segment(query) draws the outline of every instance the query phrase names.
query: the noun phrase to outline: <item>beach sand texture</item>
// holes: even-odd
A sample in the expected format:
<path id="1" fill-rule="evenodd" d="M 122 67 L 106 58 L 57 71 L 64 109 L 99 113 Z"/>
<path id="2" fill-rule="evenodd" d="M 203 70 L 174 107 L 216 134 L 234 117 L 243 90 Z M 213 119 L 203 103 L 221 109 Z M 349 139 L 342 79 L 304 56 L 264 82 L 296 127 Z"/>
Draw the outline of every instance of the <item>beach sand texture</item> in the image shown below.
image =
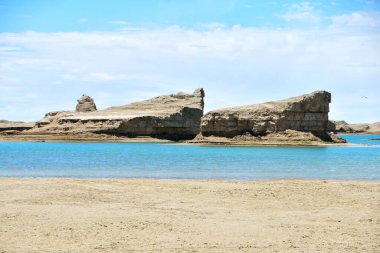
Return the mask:
<path id="1" fill-rule="evenodd" d="M 101 179 L 3 179 L 0 182 L 0 252 L 380 252 L 380 181 L 339 181 L 303 180 L 239 181 L 205 180 Z"/>

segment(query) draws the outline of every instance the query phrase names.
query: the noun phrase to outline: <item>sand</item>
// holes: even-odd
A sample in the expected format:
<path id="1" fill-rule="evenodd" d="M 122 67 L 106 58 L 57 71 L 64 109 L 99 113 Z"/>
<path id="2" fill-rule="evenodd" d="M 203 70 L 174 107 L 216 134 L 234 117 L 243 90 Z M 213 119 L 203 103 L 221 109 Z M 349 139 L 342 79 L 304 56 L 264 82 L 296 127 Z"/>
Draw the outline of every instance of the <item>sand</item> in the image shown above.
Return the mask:
<path id="1" fill-rule="evenodd" d="M 0 179 L 0 252 L 380 252 L 380 181 L 334 181 L 310 180 L 240 181 L 204 180 L 159 180 L 137 179 L 103 180 L 55 179 Z"/>

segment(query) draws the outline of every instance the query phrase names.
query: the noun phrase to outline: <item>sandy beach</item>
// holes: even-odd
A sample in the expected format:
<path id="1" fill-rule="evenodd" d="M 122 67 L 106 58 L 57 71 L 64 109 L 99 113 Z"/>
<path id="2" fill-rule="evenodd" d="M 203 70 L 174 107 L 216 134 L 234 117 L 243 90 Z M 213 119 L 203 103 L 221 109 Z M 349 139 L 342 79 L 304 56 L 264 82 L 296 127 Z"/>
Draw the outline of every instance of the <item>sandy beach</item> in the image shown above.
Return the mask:
<path id="1" fill-rule="evenodd" d="M 0 252 L 380 252 L 380 181 L 278 180 L 270 181 L 173 180 L 125 179 L 97 179 L 93 180 L 67 179 L 4 179 L 0 180 Z"/>

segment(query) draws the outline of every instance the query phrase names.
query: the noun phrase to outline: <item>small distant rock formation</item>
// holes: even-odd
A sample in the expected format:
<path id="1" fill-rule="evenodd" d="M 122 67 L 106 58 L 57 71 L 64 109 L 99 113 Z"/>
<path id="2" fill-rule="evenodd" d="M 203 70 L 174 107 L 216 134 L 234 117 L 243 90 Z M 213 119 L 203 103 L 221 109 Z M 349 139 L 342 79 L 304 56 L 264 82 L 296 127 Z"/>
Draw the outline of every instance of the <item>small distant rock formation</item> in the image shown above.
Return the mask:
<path id="1" fill-rule="evenodd" d="M 235 107 L 211 111 L 202 118 L 201 130 L 203 136 L 215 136 L 232 137 L 246 133 L 249 133 L 255 136 L 264 135 L 274 132 L 290 130 L 305 131 L 313 132 L 320 135 L 324 135 L 328 131 L 329 125 L 328 117 L 329 109 L 329 104 L 331 101 L 331 93 L 324 91 L 317 91 L 310 94 L 300 96 L 278 101 L 259 104 Z"/>
<path id="2" fill-rule="evenodd" d="M 14 121 L 0 120 L 0 134 L 16 134 L 22 131 L 32 129 L 35 124 L 35 122 L 28 122 Z"/>
<path id="3" fill-rule="evenodd" d="M 339 121 L 334 121 L 335 125 L 335 131 L 341 133 L 380 133 L 380 122 L 376 122 L 371 124 L 366 123 L 360 124 L 350 124 L 345 121 L 341 120 Z"/>
<path id="4" fill-rule="evenodd" d="M 193 94 L 188 94 L 181 92 L 175 94 L 156 97 L 151 99 L 122 106 L 111 107 L 103 110 L 91 111 L 86 110 L 93 104 L 92 108 L 96 108 L 92 100 L 87 95 L 78 100 L 77 112 L 63 111 L 47 113 L 43 119 L 37 122 L 35 127 L 30 131 L 36 133 L 52 134 L 73 133 L 102 133 L 127 136 L 131 137 L 146 136 L 176 140 L 183 139 L 193 139 L 200 131 L 201 118 L 203 114 L 205 93 L 203 89 L 196 89 Z"/>
<path id="5" fill-rule="evenodd" d="M 342 121 L 336 121 L 332 122 L 335 124 L 335 131 L 340 132 L 349 132 L 353 131 L 353 130 L 346 121 L 340 120 Z"/>
<path id="6" fill-rule="evenodd" d="M 87 112 L 96 111 L 97 109 L 93 99 L 89 96 L 84 94 L 76 101 L 78 102 L 76 107 L 76 111 L 79 112 Z"/>

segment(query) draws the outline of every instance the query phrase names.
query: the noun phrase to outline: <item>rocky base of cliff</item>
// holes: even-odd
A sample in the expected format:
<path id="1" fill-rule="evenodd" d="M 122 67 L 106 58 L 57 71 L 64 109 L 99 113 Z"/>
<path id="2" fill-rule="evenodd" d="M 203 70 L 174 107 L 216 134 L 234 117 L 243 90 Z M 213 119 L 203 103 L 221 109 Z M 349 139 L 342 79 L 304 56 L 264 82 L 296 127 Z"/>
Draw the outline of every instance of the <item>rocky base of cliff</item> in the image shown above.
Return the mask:
<path id="1" fill-rule="evenodd" d="M 209 136 L 205 137 L 200 134 L 194 139 L 185 143 L 197 144 L 220 145 L 291 145 L 302 146 L 306 145 L 315 146 L 337 144 L 343 144 L 347 141 L 339 137 L 333 133 L 317 133 L 307 132 L 292 130 L 287 130 L 285 131 L 281 131 L 270 133 L 266 135 L 260 136 L 254 136 L 247 132 L 247 133 L 241 135 L 237 135 L 231 138 L 215 136 Z"/>
<path id="2" fill-rule="evenodd" d="M 0 141 L 22 141 L 45 142 L 162 142 L 181 143 L 197 145 L 223 145 L 262 146 L 312 146 L 335 145 L 344 145 L 346 141 L 334 134 L 330 133 L 327 134 L 332 141 L 325 141 L 310 132 L 303 132 L 291 130 L 273 133 L 263 136 L 254 136 L 248 133 L 242 135 L 238 135 L 232 138 L 211 136 L 205 137 L 200 134 L 192 140 L 180 142 L 174 142 L 170 140 L 148 136 L 127 137 L 127 136 L 107 134 L 88 133 L 75 133 L 71 132 L 61 133 L 32 133 L 28 131 L 19 132 L 14 134 L 0 134 Z"/>
<path id="3" fill-rule="evenodd" d="M 88 133 L 75 133 L 71 132 L 61 133 L 33 133 L 25 131 L 12 134 L 0 134 L 0 141 L 3 142 L 173 142 L 166 139 L 160 139 L 148 136 L 140 136 L 132 138 L 124 136 L 113 135 L 109 134 L 101 134 L 86 132 Z"/>

